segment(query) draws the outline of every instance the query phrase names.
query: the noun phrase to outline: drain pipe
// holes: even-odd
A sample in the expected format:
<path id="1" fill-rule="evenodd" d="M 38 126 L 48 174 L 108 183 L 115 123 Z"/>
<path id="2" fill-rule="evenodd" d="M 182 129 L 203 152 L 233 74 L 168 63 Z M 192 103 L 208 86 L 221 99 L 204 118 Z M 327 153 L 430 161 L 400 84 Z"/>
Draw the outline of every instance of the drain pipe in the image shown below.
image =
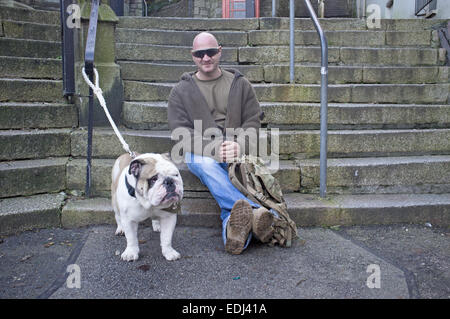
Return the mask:
<path id="1" fill-rule="evenodd" d="M 328 98 L 327 94 L 328 86 L 328 46 L 326 37 L 320 25 L 317 17 L 309 0 L 305 0 L 305 2 L 317 32 L 319 35 L 321 43 L 321 99 L 320 122 L 320 197 L 326 197 L 327 177 L 327 118 Z"/>

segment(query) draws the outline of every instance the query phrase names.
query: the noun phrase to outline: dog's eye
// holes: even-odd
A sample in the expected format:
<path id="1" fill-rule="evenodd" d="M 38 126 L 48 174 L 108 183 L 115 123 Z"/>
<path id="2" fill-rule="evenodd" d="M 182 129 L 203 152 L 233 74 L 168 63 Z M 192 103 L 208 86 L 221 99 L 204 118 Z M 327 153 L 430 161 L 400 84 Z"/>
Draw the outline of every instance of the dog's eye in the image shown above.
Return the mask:
<path id="1" fill-rule="evenodd" d="M 151 177 L 153 178 L 148 179 L 149 188 L 151 188 L 156 182 L 158 178 L 158 176 L 154 175 L 156 176 Z"/>

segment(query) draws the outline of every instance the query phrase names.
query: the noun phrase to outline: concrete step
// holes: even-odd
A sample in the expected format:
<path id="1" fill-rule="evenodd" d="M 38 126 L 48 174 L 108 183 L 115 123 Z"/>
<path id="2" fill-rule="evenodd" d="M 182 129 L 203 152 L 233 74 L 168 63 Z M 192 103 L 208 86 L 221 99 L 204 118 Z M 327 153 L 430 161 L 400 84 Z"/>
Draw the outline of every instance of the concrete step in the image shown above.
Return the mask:
<path id="1" fill-rule="evenodd" d="M 328 131 L 328 158 L 343 157 L 361 157 L 384 156 L 403 156 L 435 154 L 450 154 L 450 129 L 432 129 L 418 130 L 350 130 Z M 297 157 L 319 157 L 320 151 L 320 130 L 312 131 L 279 131 L 279 154 Z M 273 145 L 273 136 L 271 142 Z"/>
<path id="2" fill-rule="evenodd" d="M 61 193 L 59 194 L 48 194 L 1 199 L 0 212 L 0 236 L 10 235 L 28 230 L 43 228 L 57 227 L 61 227 L 61 209 L 64 203 L 65 195 Z"/>
<path id="3" fill-rule="evenodd" d="M 61 43 L 52 41 L 32 40 L 5 38 L 0 38 L 0 56 L 26 57 L 41 58 L 56 58 L 60 59 L 62 54 L 61 47 Z"/>
<path id="4" fill-rule="evenodd" d="M 29 78 L 52 79 L 62 79 L 62 61 L 59 59 L 37 58 L 18 57 L 0 56 L 0 77 L 7 78 Z"/>
<path id="5" fill-rule="evenodd" d="M 59 25 L 46 24 L 6 20 L 6 19 L 1 21 L 3 26 L 3 30 L 4 36 L 9 38 L 28 39 L 36 40 L 53 41 L 61 41 L 61 31 Z"/>
<path id="6" fill-rule="evenodd" d="M 450 193 L 450 156 L 446 155 L 439 156 L 382 157 L 366 158 L 328 159 L 327 178 L 328 193 L 349 194 L 367 194 L 382 193 L 386 194 L 401 193 L 405 194 L 428 193 Z M 319 160 L 306 159 L 297 161 L 296 165 L 301 168 L 301 192 L 318 192 L 319 184 Z"/>
<path id="7" fill-rule="evenodd" d="M 438 105 L 396 104 L 344 104 L 328 103 L 328 127 L 331 129 L 378 129 L 437 128 L 448 128 L 450 123 L 450 104 Z M 316 103 L 260 103 L 266 117 L 263 122 L 268 124 L 269 127 L 282 127 L 319 128 L 320 120 L 320 104 Z"/>
<path id="8" fill-rule="evenodd" d="M 353 66 L 329 65 L 328 84 L 364 83 L 371 84 L 379 83 L 388 84 L 440 83 L 449 83 L 449 66 L 424 66 L 420 67 L 398 66 L 393 67 L 373 66 Z M 192 64 L 169 64 L 142 62 L 121 61 L 120 63 L 123 80 L 131 80 L 153 82 L 178 82 L 182 74 L 186 72 L 193 72 L 197 68 Z M 289 65 L 285 64 L 272 64 L 268 65 L 223 65 L 222 68 L 235 68 L 245 75 L 248 80 L 252 82 L 285 83 L 290 83 L 289 69 Z M 320 84 L 321 80 L 320 65 L 316 64 L 297 64 L 295 67 L 295 82 L 301 84 Z"/>
<path id="9" fill-rule="evenodd" d="M 132 150 L 141 153 L 148 152 L 161 153 L 170 152 L 173 143 L 170 139 L 170 131 L 152 131 L 120 129 L 121 134 Z M 112 129 L 108 128 L 101 128 L 93 130 L 92 156 L 98 158 L 116 158 L 125 152 L 120 142 Z M 74 130 L 71 135 L 71 154 L 75 157 L 86 157 L 87 141 L 87 130 L 79 130 Z"/>
<path id="10" fill-rule="evenodd" d="M 388 65 L 397 66 L 434 66 L 444 64 L 445 60 L 441 61 L 439 54 L 439 49 L 431 48 L 419 48 L 402 47 L 388 48 L 382 47 L 378 48 L 364 47 L 329 47 L 329 63 L 333 64 L 350 65 L 376 65 L 383 66 Z M 150 61 L 161 62 L 166 61 L 192 63 L 192 58 L 190 52 L 191 46 L 173 46 L 129 43 L 116 43 L 117 60 L 138 61 Z M 268 46 L 248 47 L 250 46 L 236 48 L 228 47 L 223 48 L 222 53 L 221 61 L 225 63 L 264 64 L 276 64 L 290 61 L 289 46 L 284 46 Z M 296 46 L 295 51 L 295 62 L 300 63 L 320 63 L 321 55 L 321 50 L 319 46 Z"/>
<path id="11" fill-rule="evenodd" d="M 367 47 L 392 46 L 409 46 L 413 47 L 422 46 L 430 47 L 432 30 L 410 31 L 352 31 L 341 31 L 326 31 L 325 34 L 329 46 Z M 250 46 L 261 46 L 284 45 L 289 45 L 290 41 L 290 34 L 289 30 L 255 30 L 248 32 L 248 42 Z M 320 39 L 315 31 L 296 30 L 294 37 L 296 45 L 304 46 L 313 45 L 320 45 Z"/>
<path id="12" fill-rule="evenodd" d="M 238 31 L 254 30 L 259 28 L 259 19 L 235 19 L 203 18 L 176 18 L 154 17 L 119 17 L 119 22 L 117 26 L 119 28 L 142 29 L 158 29 L 184 31 L 202 31 L 206 30 L 211 31 L 219 31 L 223 30 Z"/>
<path id="13" fill-rule="evenodd" d="M 4 160 L 8 161 L 22 159 L 34 159 L 50 157 L 57 157 L 70 156 L 70 137 L 71 129 L 57 129 L 35 130 L 25 130 L 14 130 L 0 131 L 0 160 Z"/>
<path id="14" fill-rule="evenodd" d="M 0 198 L 19 196 L 26 196 L 45 193 L 53 193 L 63 191 L 66 187 L 66 168 L 67 158 L 50 158 L 46 159 L 0 162 Z"/>
<path id="15" fill-rule="evenodd" d="M 0 129 L 23 129 L 38 128 L 42 129 L 47 128 L 69 128 L 78 126 L 78 114 L 75 104 L 69 104 L 37 103 L 0 103 Z"/>
<path id="16" fill-rule="evenodd" d="M 328 69 L 328 84 L 362 83 L 371 84 L 396 84 L 449 83 L 449 67 L 444 66 L 362 66 L 330 65 Z M 295 83 L 306 84 L 320 84 L 321 80 L 320 65 L 296 65 L 294 73 L 295 75 Z M 272 83 L 290 83 L 290 77 L 289 66 L 285 64 L 279 64 L 275 65 L 264 65 L 264 81 Z"/>
<path id="17" fill-rule="evenodd" d="M 120 61 L 118 62 L 121 67 L 122 80 L 132 80 L 152 82 L 178 82 L 180 79 L 182 74 L 186 72 L 192 72 L 196 70 L 196 66 L 192 63 L 188 64 L 166 63 L 139 62 L 131 61 Z M 245 75 L 248 80 L 252 82 L 260 82 L 264 81 L 264 75 L 263 66 L 253 65 L 229 65 L 223 64 L 222 68 L 233 68 L 238 70 Z"/>
<path id="18" fill-rule="evenodd" d="M 258 19 L 243 19 L 193 18 L 141 17 L 119 17 L 119 21 L 118 28 L 145 29 L 178 30 L 176 31 L 202 31 L 207 30 L 212 31 L 234 30 L 239 31 L 284 29 L 289 30 L 289 18 L 277 18 L 265 17 Z M 380 22 L 380 27 L 374 30 L 396 31 L 427 30 L 431 29 L 435 25 L 447 21 L 443 19 L 438 20 L 406 19 L 382 19 Z M 319 19 L 321 25 L 324 30 L 329 31 L 360 30 L 368 30 L 367 24 L 365 19 L 345 18 L 327 18 L 323 19 Z M 296 30 L 314 30 L 314 26 L 310 18 L 296 18 L 294 22 Z"/>
<path id="19" fill-rule="evenodd" d="M 375 65 L 384 66 L 388 65 L 397 66 L 433 66 L 443 64 L 444 61 L 440 62 L 439 55 L 439 49 L 432 48 L 388 47 L 390 48 L 382 47 L 377 48 L 369 47 L 329 47 L 328 56 L 329 63 L 345 65 Z M 261 46 L 257 47 L 239 47 L 239 63 L 264 64 L 275 64 L 290 61 L 289 46 Z M 296 46 L 294 54 L 296 63 L 320 63 L 321 59 L 321 50 L 320 46 Z"/>
<path id="20" fill-rule="evenodd" d="M 328 194 L 364 194 L 387 193 L 391 194 L 400 193 L 450 193 L 450 155 L 431 156 L 391 157 L 357 158 L 348 158 L 328 159 Z M 294 165 L 291 161 L 280 161 L 280 168 L 276 174 L 285 192 L 319 193 L 319 159 L 313 159 L 297 160 Z M 110 192 L 111 170 L 115 159 L 94 159 L 92 163 L 92 189 L 95 196 L 104 196 Z M 67 165 L 67 189 L 80 191 L 84 190 L 86 170 L 86 159 L 74 159 Z M 196 177 L 190 173 L 184 165 L 180 163 L 180 168 L 185 184 L 185 190 L 195 192 L 206 190 Z"/>
<path id="21" fill-rule="evenodd" d="M 448 100 L 449 90 L 449 83 L 444 84 L 355 84 L 333 85 L 328 85 L 328 101 L 340 103 L 383 103 L 406 104 L 446 104 Z M 253 86 L 260 102 L 320 102 L 320 85 L 315 84 L 309 85 L 255 84 Z M 124 81 L 124 99 L 127 101 L 166 101 L 175 83 L 156 83 L 132 81 Z"/>
<path id="22" fill-rule="evenodd" d="M 0 102 L 7 102 L 11 101 L 20 102 L 55 102 L 64 103 L 65 101 L 63 95 L 63 85 L 62 80 L 48 80 L 26 79 L 14 79 L 0 78 Z"/>
<path id="23" fill-rule="evenodd" d="M 323 19 L 318 19 L 324 31 L 368 30 L 401 31 L 410 31 L 414 30 L 418 31 L 429 30 L 434 26 L 441 23 L 446 23 L 446 19 L 432 19 L 428 20 L 422 19 L 380 19 L 380 28 L 368 28 L 367 24 L 365 19 L 349 18 L 327 18 Z M 290 24 L 289 18 L 278 17 L 274 18 L 270 17 L 259 18 L 260 22 L 260 29 L 263 30 L 270 29 L 268 30 L 281 29 L 289 30 Z M 316 30 L 310 18 L 296 18 L 294 21 L 295 30 Z"/>
<path id="24" fill-rule="evenodd" d="M 446 154 L 450 154 L 450 129 L 419 129 L 385 130 L 328 130 L 328 157 L 360 157 Z M 320 130 L 284 130 L 277 132 L 267 132 L 267 139 L 261 134 L 260 138 L 273 148 L 277 138 L 279 146 L 278 154 L 285 158 L 299 157 L 304 158 L 314 158 L 319 156 L 320 136 Z M 122 130 L 122 135 L 132 149 L 138 152 L 156 152 L 160 153 L 171 152 L 174 143 L 170 138 L 170 131 L 150 131 Z M 114 132 L 109 129 L 99 129 L 94 131 L 93 138 L 93 151 L 92 156 L 98 158 L 112 158 L 117 157 L 124 152 Z M 77 130 L 72 133 L 72 144 L 71 155 L 77 157 L 83 157 L 86 153 L 87 132 L 83 130 Z M 0 138 L 0 140 L 10 141 L 5 138 Z"/>
<path id="25" fill-rule="evenodd" d="M 25 9 L 0 6 L 0 20 L 8 20 L 26 22 L 47 24 L 60 25 L 60 13 L 57 11 L 32 10 Z"/>
<path id="26" fill-rule="evenodd" d="M 365 47 L 378 46 L 425 46 L 429 47 L 431 44 L 432 30 L 410 31 L 343 31 L 327 31 L 326 34 L 329 46 L 361 46 Z M 151 29 L 137 29 L 117 28 L 116 41 L 120 43 L 130 43 L 164 45 L 168 45 L 191 46 L 194 38 L 198 33 L 198 31 L 178 31 Z M 212 31 L 220 44 L 225 47 L 248 46 L 289 45 L 290 41 L 290 32 L 287 30 L 252 30 L 247 32 L 239 31 Z M 297 30 L 295 33 L 295 44 L 307 46 L 310 45 L 320 45 L 320 40 L 316 31 Z"/>
<path id="27" fill-rule="evenodd" d="M 139 29 L 117 28 L 116 31 L 116 43 L 123 43 L 149 44 L 160 45 L 189 46 L 192 46 L 193 38 L 200 32 L 196 31 L 186 31 L 147 29 Z M 213 33 L 216 37 L 219 43 L 224 47 L 231 47 L 246 46 L 248 43 L 248 37 L 247 32 L 241 31 L 214 31 Z"/>
<path id="28" fill-rule="evenodd" d="M 321 199 L 314 195 L 292 193 L 285 196 L 290 216 L 299 227 L 316 226 L 326 227 L 339 225 L 343 226 L 406 223 L 422 224 L 428 222 L 434 225 L 444 226 L 449 225 L 448 215 L 450 211 L 450 194 L 378 195 L 342 195 L 330 196 L 326 199 Z M 62 226 L 66 228 L 80 227 L 95 224 L 115 224 L 114 215 L 109 198 L 90 198 L 69 201 L 62 211 Z M 177 217 L 177 226 L 211 227 L 221 228 L 219 207 L 213 199 L 194 199 L 186 198 L 182 200 L 180 211 Z M 151 222 L 147 221 L 143 225 L 149 226 Z"/>
<path id="29" fill-rule="evenodd" d="M 402 129 L 411 128 L 441 128 L 450 127 L 450 105 L 382 104 L 344 104 L 328 103 L 328 129 L 365 129 L 398 128 Z M 262 124 L 271 127 L 277 127 L 281 129 L 318 129 L 320 124 L 320 103 L 278 103 L 262 102 L 261 107 L 265 115 Z M 123 121 L 128 128 L 137 129 L 167 130 L 167 102 L 144 102 L 124 102 L 123 113 Z"/>
<path id="30" fill-rule="evenodd" d="M 191 46 L 178 46 L 156 45 L 146 44 L 124 43 L 116 43 L 116 57 L 118 60 L 137 61 L 156 61 L 160 62 L 164 61 L 183 62 L 187 62 L 192 63 Z M 228 47 L 222 49 L 221 61 L 224 63 L 238 63 L 238 48 L 226 48 Z"/>
<path id="31" fill-rule="evenodd" d="M 115 159 L 92 159 L 92 168 L 91 193 L 95 196 L 110 196 L 111 186 L 111 172 Z M 86 159 L 73 159 L 68 162 L 67 169 L 67 189 L 71 192 L 77 194 L 81 193 L 85 190 L 86 172 Z M 283 192 L 291 192 L 298 191 L 300 186 L 300 169 L 293 165 L 293 161 L 280 161 L 279 166 L 279 170 L 273 175 L 282 181 L 281 185 Z M 178 167 L 183 179 L 184 190 L 192 197 L 205 196 L 207 189 L 200 181 L 197 177 L 190 172 L 185 163 L 178 164 Z"/>

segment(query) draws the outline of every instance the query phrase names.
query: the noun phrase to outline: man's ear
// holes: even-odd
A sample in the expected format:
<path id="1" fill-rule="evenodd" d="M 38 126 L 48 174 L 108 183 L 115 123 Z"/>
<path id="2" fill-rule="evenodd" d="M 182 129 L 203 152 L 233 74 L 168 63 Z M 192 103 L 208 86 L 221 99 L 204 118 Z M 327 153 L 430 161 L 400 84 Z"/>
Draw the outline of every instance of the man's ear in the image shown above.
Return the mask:
<path id="1" fill-rule="evenodd" d="M 129 166 L 129 170 L 128 173 L 132 175 L 136 178 L 138 178 L 139 175 L 143 164 L 144 163 L 139 160 L 135 160 L 131 162 Z"/>

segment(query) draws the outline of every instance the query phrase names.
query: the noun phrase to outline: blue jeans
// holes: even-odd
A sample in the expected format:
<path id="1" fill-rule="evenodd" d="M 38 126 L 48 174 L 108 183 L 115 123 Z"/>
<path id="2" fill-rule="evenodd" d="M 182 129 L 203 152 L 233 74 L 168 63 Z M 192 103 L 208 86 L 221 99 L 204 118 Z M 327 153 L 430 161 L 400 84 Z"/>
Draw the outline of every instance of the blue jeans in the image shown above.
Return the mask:
<path id="1" fill-rule="evenodd" d="M 228 176 L 227 163 L 219 163 L 210 157 L 202 156 L 187 152 L 185 155 L 185 161 L 190 171 L 199 178 L 202 183 L 207 187 L 221 209 L 222 229 L 222 234 L 224 245 L 226 242 L 226 226 L 233 206 L 236 201 L 242 199 L 247 201 L 254 208 L 259 208 L 260 206 L 245 197 L 231 182 Z M 244 247 L 246 249 L 252 237 L 252 233 L 250 233 Z M 271 210 L 272 214 L 277 215 L 276 213 Z"/>

